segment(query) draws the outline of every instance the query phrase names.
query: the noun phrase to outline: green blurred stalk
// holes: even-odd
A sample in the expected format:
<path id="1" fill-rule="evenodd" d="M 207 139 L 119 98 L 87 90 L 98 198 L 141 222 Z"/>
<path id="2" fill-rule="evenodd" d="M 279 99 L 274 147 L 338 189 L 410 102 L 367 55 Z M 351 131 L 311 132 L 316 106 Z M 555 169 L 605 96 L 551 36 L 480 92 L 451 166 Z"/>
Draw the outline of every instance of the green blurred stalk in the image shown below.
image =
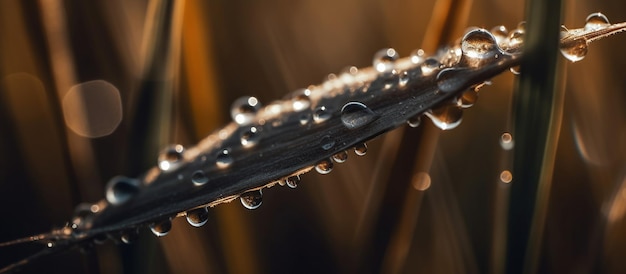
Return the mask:
<path id="1" fill-rule="evenodd" d="M 513 109 L 515 148 L 513 164 L 513 183 L 511 187 L 508 222 L 506 273 L 534 273 L 538 271 L 540 263 L 541 242 L 551 183 L 562 112 L 563 92 L 560 87 L 558 45 L 562 2 L 558 0 L 547 1 L 541 0 L 531 0 L 527 3 L 526 18 L 526 35 L 524 45 L 525 56 L 522 62 L 519 84 L 513 96 Z"/>

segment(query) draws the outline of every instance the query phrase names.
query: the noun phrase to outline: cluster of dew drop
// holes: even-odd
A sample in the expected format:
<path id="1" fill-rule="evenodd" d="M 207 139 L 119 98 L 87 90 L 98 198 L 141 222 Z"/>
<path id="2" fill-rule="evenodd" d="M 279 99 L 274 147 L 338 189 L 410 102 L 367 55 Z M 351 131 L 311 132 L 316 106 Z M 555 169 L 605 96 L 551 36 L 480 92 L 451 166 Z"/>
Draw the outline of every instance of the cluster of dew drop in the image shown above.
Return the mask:
<path id="1" fill-rule="evenodd" d="M 414 50 L 408 58 L 400 59 L 399 55 L 393 48 L 385 48 L 374 54 L 371 68 L 360 70 L 355 67 L 348 67 L 338 75 L 330 74 L 320 86 L 312 86 L 292 92 L 282 101 L 275 101 L 264 108 L 257 98 L 248 96 L 234 100 L 230 111 L 233 122 L 239 130 L 234 131 L 243 148 L 251 148 L 259 145 L 263 137 L 264 126 L 278 127 L 282 125 L 281 115 L 297 115 L 300 126 L 308 126 L 324 123 L 335 116 L 339 116 L 342 124 L 349 130 L 355 130 L 369 125 L 381 116 L 361 101 L 349 101 L 338 109 L 318 103 L 321 98 L 329 98 L 341 93 L 367 93 L 372 81 L 383 81 L 382 89 L 403 88 L 415 77 L 432 77 L 439 92 L 459 95 L 423 113 L 406 119 L 406 123 L 411 127 L 418 127 L 424 115 L 443 131 L 453 129 L 461 123 L 463 109 L 473 106 L 477 99 L 479 90 L 490 82 L 486 79 L 464 91 L 472 73 L 485 64 L 520 56 L 525 32 L 524 23 L 520 23 L 515 29 L 509 31 L 503 26 L 494 27 L 490 31 L 478 28 L 470 29 L 457 45 L 439 50 L 437 54 L 428 57 L 422 49 Z M 69 227 L 73 229 L 89 229 L 89 219 L 109 205 L 120 205 L 128 201 L 140 191 L 141 184 L 140 180 L 117 176 L 106 185 L 106 200 L 90 206 L 76 215 Z M 587 43 L 592 40 L 578 34 L 582 31 L 601 30 L 610 26 L 608 19 L 600 13 L 588 15 L 584 29 L 570 30 L 563 27 L 561 34 L 561 51 L 566 58 L 572 61 L 582 60 L 587 52 Z M 318 161 L 314 166 L 297 171 L 266 186 L 275 184 L 296 188 L 300 182 L 300 175 L 313 168 L 320 174 L 329 174 L 333 169 L 335 163 L 345 163 L 349 153 L 343 149 L 330 157 Z M 162 173 L 175 173 L 177 169 L 186 163 L 185 148 L 181 145 L 173 145 L 163 150 L 158 157 L 157 169 Z M 191 226 L 200 227 L 207 223 L 209 217 L 207 205 L 190 209 L 180 215 L 185 217 Z M 262 186 L 239 194 L 240 203 L 247 209 L 258 209 L 263 200 Z M 217 149 L 214 163 L 219 170 L 229 169 L 235 162 L 230 146 Z M 171 217 L 147 225 L 155 236 L 166 236 L 172 227 Z M 195 170 L 188 179 L 196 187 L 202 187 L 210 181 L 203 170 Z M 330 151 L 336 147 L 335 138 L 326 134 L 318 141 L 322 151 Z M 130 243 L 137 235 L 137 228 L 130 228 L 117 235 L 123 243 Z M 512 135 L 504 133 L 500 142 L 505 151 L 513 148 Z M 366 143 L 357 143 L 353 148 L 356 155 L 363 156 L 367 151 Z M 221 140 L 231 137 L 226 131 L 219 131 L 218 135 Z M 407 68 L 417 68 L 418 73 L 413 72 Z M 510 70 L 517 74 L 519 70 L 515 67 Z M 567 40 L 570 36 L 578 38 Z"/>

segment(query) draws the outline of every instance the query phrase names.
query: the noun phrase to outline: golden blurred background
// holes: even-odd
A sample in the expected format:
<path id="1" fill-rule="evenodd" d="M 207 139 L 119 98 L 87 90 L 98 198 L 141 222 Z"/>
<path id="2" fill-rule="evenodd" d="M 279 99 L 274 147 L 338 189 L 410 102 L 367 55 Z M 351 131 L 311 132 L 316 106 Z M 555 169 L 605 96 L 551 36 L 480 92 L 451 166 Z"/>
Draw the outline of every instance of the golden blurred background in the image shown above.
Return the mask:
<path id="1" fill-rule="evenodd" d="M 114 175 L 136 176 L 155 163 L 158 150 L 171 142 L 190 146 L 228 121 L 230 101 L 248 94 L 266 102 L 280 98 L 292 90 L 321 82 L 328 73 L 337 73 L 348 65 L 370 66 L 373 53 L 384 47 L 393 47 L 403 56 L 420 47 L 430 54 L 441 44 L 454 42 L 468 26 L 489 28 L 501 24 L 513 29 L 524 17 L 524 2 L 503 0 L 281 1 L 182 1 L 150 0 L 122 1 L 2 0 L 0 8 L 0 242 L 39 233 L 64 225 L 78 203 L 101 200 L 105 183 Z M 73 251 L 44 258 L 23 269 L 23 273 L 502 273 L 506 258 L 503 252 L 508 189 L 515 179 L 506 178 L 510 154 L 499 142 L 503 133 L 512 131 L 510 104 L 516 76 L 506 72 L 482 90 L 478 103 L 464 113 L 463 123 L 454 130 L 438 133 L 425 118 L 420 128 L 404 128 L 370 142 L 367 157 L 353 157 L 327 175 L 305 174 L 298 189 L 273 188 L 264 192 L 264 204 L 253 212 L 234 202 L 211 209 L 209 223 L 200 229 L 192 227 L 179 217 L 169 235 L 157 239 L 145 228 L 135 245 L 118 245 L 108 242 L 83 252 Z M 588 56 L 581 62 L 567 64 L 564 111 L 552 183 L 546 207 L 547 216 L 538 257 L 538 273 L 626 273 L 626 125 L 625 34 L 620 34 L 591 45 Z M 613 0 L 600 2 L 567 0 L 564 4 L 564 25 L 574 28 L 583 27 L 586 15 L 600 10 L 613 22 L 626 21 L 624 1 Z M 0 265 L 5 265 L 38 249 L 34 247 L 0 248 Z M 419 140 L 400 140 L 404 131 L 420 132 L 415 136 L 435 136 L 429 144 Z M 413 166 L 402 164 L 417 162 L 417 172 L 411 176 Z"/>

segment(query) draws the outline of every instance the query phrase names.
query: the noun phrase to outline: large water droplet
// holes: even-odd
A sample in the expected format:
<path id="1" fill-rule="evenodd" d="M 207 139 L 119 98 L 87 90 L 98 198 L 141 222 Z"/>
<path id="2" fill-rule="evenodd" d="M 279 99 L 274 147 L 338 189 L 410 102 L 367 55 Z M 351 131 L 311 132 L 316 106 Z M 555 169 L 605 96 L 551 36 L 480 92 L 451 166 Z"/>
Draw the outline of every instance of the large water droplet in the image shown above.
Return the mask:
<path id="1" fill-rule="evenodd" d="M 462 40 L 461 47 L 467 65 L 473 67 L 477 67 L 485 60 L 490 59 L 495 57 L 499 51 L 497 49 L 496 38 L 491 33 L 484 29 L 475 29 L 467 33 L 466 33 Z"/>
<path id="2" fill-rule="evenodd" d="M 208 219 L 208 209 L 205 207 L 201 207 L 203 208 L 199 208 L 191 210 L 186 212 L 186 219 L 189 224 L 195 227 L 200 227 L 207 223 Z"/>
<path id="3" fill-rule="evenodd" d="M 425 113 L 432 121 L 434 125 L 438 127 L 443 130 L 449 130 L 455 128 L 461 124 L 462 118 L 462 110 L 455 105 L 444 105 L 446 106 L 439 107 L 430 111 Z"/>
<path id="4" fill-rule="evenodd" d="M 348 102 L 342 107 L 341 112 L 341 119 L 343 124 L 349 129 L 356 129 L 364 126 L 372 122 L 378 118 L 378 115 L 369 108 L 364 104 L 359 102 Z"/>
<path id="5" fill-rule="evenodd" d="M 329 159 L 324 159 L 316 164 L 315 169 L 319 174 L 328 174 L 332 171 L 333 167 L 333 164 L 331 160 Z"/>
<path id="6" fill-rule="evenodd" d="M 209 180 L 205 173 L 201 170 L 198 170 L 193 173 L 192 172 L 191 180 L 194 185 L 199 186 L 206 184 L 208 181 Z"/>
<path id="7" fill-rule="evenodd" d="M 356 155 L 361 156 L 362 156 L 366 155 L 367 151 L 367 147 L 366 143 L 362 143 L 355 145 L 354 150 Z"/>
<path id="8" fill-rule="evenodd" d="M 172 171 L 178 168 L 183 162 L 183 155 L 184 149 L 182 145 L 174 145 L 168 147 L 162 151 L 159 155 L 158 160 L 158 166 L 161 171 L 167 172 Z"/>
<path id="9" fill-rule="evenodd" d="M 294 111 L 298 112 L 309 108 L 310 106 L 310 98 L 311 90 L 307 89 L 298 89 L 292 93 L 292 106 L 294 110 Z"/>
<path id="10" fill-rule="evenodd" d="M 596 30 L 604 28 L 605 28 L 611 25 L 607 17 L 603 14 L 598 12 L 599 13 L 593 13 L 589 15 L 586 19 L 586 23 L 584 29 L 588 31 L 591 30 Z"/>
<path id="11" fill-rule="evenodd" d="M 324 106 L 321 106 L 316 108 L 313 114 L 313 119 L 316 123 L 320 123 L 325 121 L 329 119 L 332 115 L 332 114 L 329 109 Z"/>
<path id="12" fill-rule="evenodd" d="M 139 192 L 139 187 L 140 185 L 139 180 L 129 178 L 121 176 L 116 176 L 109 181 L 106 186 L 106 198 L 109 203 L 113 205 L 118 205 L 126 202 L 129 200 Z"/>
<path id="13" fill-rule="evenodd" d="M 501 147 L 505 150 L 511 150 L 514 146 L 514 141 L 511 133 L 506 132 L 502 134 L 500 138 L 500 143 Z"/>
<path id="14" fill-rule="evenodd" d="M 251 210 L 256 209 L 260 207 L 262 203 L 262 191 L 260 190 L 254 190 L 256 191 L 251 191 L 244 193 L 240 196 L 240 200 L 243 206 L 246 208 Z"/>
<path id="15" fill-rule="evenodd" d="M 163 221 L 155 223 L 150 224 L 149 227 L 152 232 L 155 236 L 161 237 L 167 235 L 170 231 L 172 227 L 171 219 L 168 219 Z"/>
<path id="16" fill-rule="evenodd" d="M 339 152 L 335 154 L 332 156 L 332 160 L 333 160 L 338 163 L 342 163 L 346 162 L 348 158 L 348 154 L 346 150 Z"/>
<path id="17" fill-rule="evenodd" d="M 323 150 L 330 150 L 335 144 L 335 140 L 330 137 L 331 136 L 326 135 L 321 138 L 320 143 Z"/>
<path id="18" fill-rule="evenodd" d="M 395 62 L 399 56 L 397 52 L 392 48 L 385 48 L 387 49 L 382 49 L 375 53 L 373 60 L 373 66 L 378 72 L 386 74 L 390 73 L 394 70 L 395 66 Z"/>
<path id="19" fill-rule="evenodd" d="M 226 168 L 231 165 L 234 161 L 232 156 L 230 153 L 230 149 L 222 149 L 217 155 L 216 160 L 216 164 L 218 168 Z"/>
<path id="20" fill-rule="evenodd" d="M 415 115 L 407 120 L 407 124 L 411 127 L 413 128 L 417 128 L 421 123 L 421 115 Z"/>
<path id="21" fill-rule="evenodd" d="M 292 188 L 296 188 L 300 182 L 301 180 L 299 175 L 295 175 L 297 176 L 290 176 L 285 179 L 285 182 L 288 187 Z"/>
<path id="22" fill-rule="evenodd" d="M 231 107 L 231 117 L 237 124 L 242 125 L 248 124 L 252 122 L 258 110 L 260 109 L 261 105 L 258 100 L 254 97 L 245 96 L 237 99 L 233 103 Z"/>
<path id="23" fill-rule="evenodd" d="M 564 57 L 573 62 L 579 61 L 583 59 L 586 55 L 588 51 L 588 47 L 587 40 L 583 37 L 579 38 L 565 41 L 560 44 L 560 50 Z"/>
<path id="24" fill-rule="evenodd" d="M 251 147 L 257 144 L 260 140 L 261 135 L 258 128 L 253 126 L 251 127 L 241 133 L 241 137 L 240 140 L 241 144 L 245 147 Z"/>

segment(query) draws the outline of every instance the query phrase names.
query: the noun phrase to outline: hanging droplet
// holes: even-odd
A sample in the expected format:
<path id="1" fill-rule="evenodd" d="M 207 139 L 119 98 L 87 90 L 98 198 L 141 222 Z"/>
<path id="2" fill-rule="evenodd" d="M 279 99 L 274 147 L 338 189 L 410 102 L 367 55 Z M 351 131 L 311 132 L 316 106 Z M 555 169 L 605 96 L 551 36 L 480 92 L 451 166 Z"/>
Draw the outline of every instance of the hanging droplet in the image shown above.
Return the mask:
<path id="1" fill-rule="evenodd" d="M 255 191 L 251 191 L 244 193 L 240 196 L 240 200 L 241 202 L 244 207 L 251 210 L 256 209 L 260 207 L 262 203 L 262 191 L 260 190 L 253 190 Z"/>
<path id="2" fill-rule="evenodd" d="M 359 156 L 363 156 L 366 155 L 367 151 L 367 147 L 366 143 L 359 143 L 361 144 L 357 144 L 354 148 L 355 154 Z"/>
<path id="3" fill-rule="evenodd" d="M 174 145 L 168 147 L 162 151 L 159 155 L 158 160 L 158 166 L 161 171 L 167 172 L 172 171 L 178 168 L 183 162 L 183 157 L 184 149 L 182 145 Z"/>
<path id="4" fill-rule="evenodd" d="M 399 78 L 399 83 L 400 87 L 403 87 L 407 85 L 410 79 L 409 73 L 406 71 L 404 71 L 400 73 Z"/>
<path id="5" fill-rule="evenodd" d="M 232 164 L 234 162 L 233 158 L 230 153 L 230 149 L 222 149 L 217 155 L 216 160 L 216 164 L 218 168 L 226 168 Z"/>
<path id="6" fill-rule="evenodd" d="M 496 40 L 497 44 L 502 47 L 505 43 L 508 35 L 508 31 L 506 27 L 502 25 L 494 27 L 490 30 L 490 31 Z"/>
<path id="7" fill-rule="evenodd" d="M 326 135 L 321 138 L 320 143 L 323 150 L 330 150 L 335 144 L 335 140 L 330 137 L 331 136 Z"/>
<path id="8" fill-rule="evenodd" d="M 478 93 L 479 92 L 474 89 L 470 89 L 470 90 L 464 92 L 459 98 L 457 102 L 457 106 L 461 108 L 469 108 L 473 106 L 476 102 L 478 99 Z"/>
<path id="9" fill-rule="evenodd" d="M 511 134 L 507 132 L 506 132 L 501 135 L 500 142 L 501 147 L 505 150 L 511 150 L 514 146 L 514 142 L 513 138 Z"/>
<path id="10" fill-rule="evenodd" d="M 584 28 L 586 31 L 595 30 L 601 29 L 610 26 L 610 23 L 607 17 L 603 14 L 598 12 L 599 13 L 593 13 L 589 15 L 586 19 L 586 23 Z"/>
<path id="11" fill-rule="evenodd" d="M 231 107 L 231 117 L 237 124 L 241 125 L 245 125 L 251 123 L 256 115 L 257 111 L 260 109 L 261 105 L 258 100 L 254 97 L 245 96 L 241 97 L 234 101 Z"/>
<path id="12" fill-rule="evenodd" d="M 480 65 L 483 60 L 490 59 L 497 55 L 498 51 L 497 49 L 496 38 L 488 31 L 484 29 L 475 29 L 465 34 L 465 35 L 462 39 L 461 47 L 463 54 L 466 58 L 466 62 L 468 66 L 476 67 Z"/>
<path id="13" fill-rule="evenodd" d="M 305 125 L 309 122 L 311 118 L 311 114 L 309 113 L 305 113 L 301 115 L 300 114 L 299 121 L 301 125 Z"/>
<path id="14" fill-rule="evenodd" d="M 302 111 L 309 108 L 310 106 L 310 100 L 311 90 L 307 89 L 298 89 L 292 93 L 292 104 L 293 110 L 297 112 Z"/>
<path id="15" fill-rule="evenodd" d="M 129 178 L 121 176 L 116 176 L 109 181 L 106 186 L 106 198 L 109 203 L 113 205 L 117 205 L 125 203 L 133 197 L 139 192 L 139 188 L 140 184 L 139 180 Z"/>
<path id="16" fill-rule="evenodd" d="M 194 185 L 199 186 L 206 184 L 209 180 L 205 173 L 201 170 L 198 170 L 193 173 L 192 172 L 191 180 Z"/>
<path id="17" fill-rule="evenodd" d="M 341 112 L 341 118 L 343 125 L 349 129 L 356 129 L 364 126 L 376 120 L 379 116 L 364 104 L 359 102 L 348 102 L 342 107 Z"/>
<path id="18" fill-rule="evenodd" d="M 245 147 L 251 147 L 257 144 L 260 140 L 261 135 L 258 128 L 253 126 L 251 127 L 241 133 L 241 137 L 240 140 L 241 144 Z"/>
<path id="19" fill-rule="evenodd" d="M 186 212 L 186 219 L 189 224 L 195 227 L 200 227 L 207 223 L 208 219 L 208 209 L 205 207 L 201 207 L 203 208 L 199 208 L 191 210 Z"/>
<path id="20" fill-rule="evenodd" d="M 324 159 L 316 164 L 315 169 L 319 174 L 328 174 L 332 171 L 333 167 L 333 164 L 331 160 L 329 159 Z"/>
<path id="21" fill-rule="evenodd" d="M 373 66 L 378 72 L 386 74 L 390 73 L 394 70 L 395 66 L 395 62 L 399 57 L 398 53 L 392 48 L 385 48 L 387 49 L 382 49 L 375 53 L 373 60 Z"/>
<path id="22" fill-rule="evenodd" d="M 407 120 L 407 124 L 411 127 L 413 128 L 417 128 L 421 123 L 421 115 L 415 115 Z"/>
<path id="23" fill-rule="evenodd" d="M 332 160 L 333 160 L 337 163 L 342 163 L 346 162 L 348 158 L 348 154 L 346 150 L 339 152 L 335 154 L 332 156 Z"/>
<path id="24" fill-rule="evenodd" d="M 583 59 L 586 55 L 588 51 L 588 47 L 587 40 L 583 37 L 575 39 L 567 40 L 565 42 L 561 42 L 560 46 L 560 50 L 564 57 L 573 62 L 579 61 Z"/>
<path id="25" fill-rule="evenodd" d="M 431 110 L 425 113 L 432 121 L 434 125 L 438 127 L 443 130 L 449 130 L 455 128 L 461 124 L 462 118 L 462 110 L 455 105 L 444 105 L 446 106 L 439 107 Z"/>
<path id="26" fill-rule="evenodd" d="M 290 176 L 285 179 L 285 182 L 288 187 L 292 188 L 296 188 L 300 182 L 301 180 L 299 175 L 295 175 L 297 176 Z"/>
<path id="27" fill-rule="evenodd" d="M 514 74 L 515 75 L 519 75 L 521 73 L 521 69 L 520 66 L 514 66 L 509 68 L 510 72 Z"/>
<path id="28" fill-rule="evenodd" d="M 424 62 L 425 58 L 425 53 L 423 49 L 416 49 L 410 54 L 411 62 L 414 64 L 418 64 Z"/>
<path id="29" fill-rule="evenodd" d="M 316 108 L 313 114 L 313 119 L 316 123 L 320 123 L 325 121 L 329 119 L 332 115 L 329 109 L 324 106 L 321 106 Z"/>
<path id="30" fill-rule="evenodd" d="M 172 227 L 171 219 L 168 219 L 161 222 L 150 224 L 149 227 L 152 232 L 155 236 L 161 237 L 167 235 L 170 231 Z"/>
<path id="31" fill-rule="evenodd" d="M 121 242 L 125 244 L 129 244 L 137 240 L 139 236 L 138 233 L 137 229 L 127 229 L 129 230 L 122 231 L 120 235 L 120 238 Z"/>
<path id="32" fill-rule="evenodd" d="M 441 63 L 436 59 L 432 57 L 430 57 L 425 60 L 424 61 L 420 68 L 421 68 L 422 74 L 426 76 L 431 74 L 437 70 L 441 67 Z"/>

